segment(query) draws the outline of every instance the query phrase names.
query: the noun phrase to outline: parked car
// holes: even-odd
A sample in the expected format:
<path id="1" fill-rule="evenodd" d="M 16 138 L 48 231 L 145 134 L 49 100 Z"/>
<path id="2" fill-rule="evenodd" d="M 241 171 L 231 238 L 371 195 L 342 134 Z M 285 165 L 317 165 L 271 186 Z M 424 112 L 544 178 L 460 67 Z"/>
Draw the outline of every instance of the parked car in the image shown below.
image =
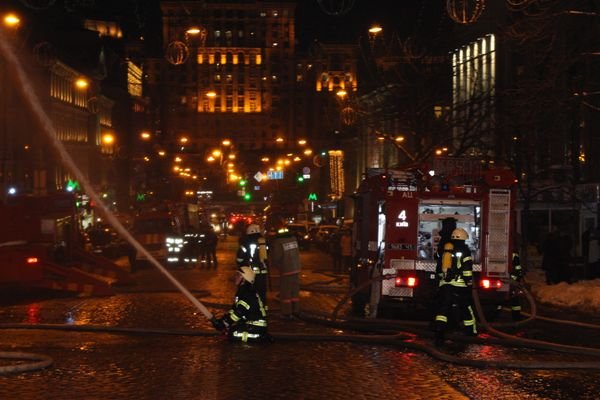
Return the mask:
<path id="1" fill-rule="evenodd" d="M 301 223 L 291 223 L 286 225 L 289 232 L 294 233 L 297 239 L 298 243 L 300 249 L 305 250 L 310 249 L 310 242 L 311 242 L 309 234 L 309 225 Z"/>
<path id="2" fill-rule="evenodd" d="M 339 231 L 339 227 L 336 225 L 320 225 L 314 229 L 311 235 L 313 243 L 321 250 L 325 251 L 329 251 L 329 242 L 332 235 Z"/>
<path id="3" fill-rule="evenodd" d="M 85 234 L 87 243 L 86 246 L 91 252 L 102 255 L 108 258 L 115 259 L 127 254 L 128 244 L 125 240 L 121 238 L 118 234 L 112 227 L 113 226 L 102 224 L 104 225 L 97 225 L 87 230 Z"/>

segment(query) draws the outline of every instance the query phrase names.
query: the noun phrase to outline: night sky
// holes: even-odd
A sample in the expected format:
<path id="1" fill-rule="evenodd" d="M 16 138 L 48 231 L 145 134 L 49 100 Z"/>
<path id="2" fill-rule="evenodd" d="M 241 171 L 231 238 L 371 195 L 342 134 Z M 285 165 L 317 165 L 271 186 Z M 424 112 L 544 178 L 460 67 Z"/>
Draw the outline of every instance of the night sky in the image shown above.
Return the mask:
<path id="1" fill-rule="evenodd" d="M 315 39 L 325 43 L 357 43 L 360 36 L 365 34 L 369 26 L 375 23 L 381 24 L 388 36 L 392 32 L 396 32 L 400 38 L 417 37 L 425 44 L 435 43 L 445 36 L 449 21 L 443 0 L 297 0 L 296 21 L 296 33 L 299 50 L 307 49 Z M 126 35 L 133 36 L 144 35 L 149 51 L 158 51 L 162 48 L 161 27 L 160 0 L 10 0 L 1 2 L 4 6 L 12 4 L 27 8 L 33 13 L 43 16 L 41 20 L 62 14 L 60 18 L 64 18 L 65 10 L 67 15 L 75 17 L 81 15 L 91 17 L 119 19 Z M 38 7 L 44 4 L 53 4 L 49 7 Z"/>
<path id="2" fill-rule="evenodd" d="M 388 31 L 392 28 L 400 37 L 415 36 L 434 39 L 443 35 L 441 31 L 447 19 L 443 0 L 298 0 L 296 14 L 296 31 L 299 48 L 306 48 L 316 39 L 323 42 L 355 42 L 374 23 L 378 23 Z M 153 42 L 160 41 L 161 37 L 159 0 L 95 0 L 94 4 L 100 15 L 109 16 L 123 15 L 122 24 L 128 32 L 143 32 L 146 39 Z M 76 12 L 78 7 L 84 11 L 89 11 L 90 0 L 56 0 L 55 8 L 62 2 L 68 8 Z M 41 0 L 20 0 L 36 2 Z"/>

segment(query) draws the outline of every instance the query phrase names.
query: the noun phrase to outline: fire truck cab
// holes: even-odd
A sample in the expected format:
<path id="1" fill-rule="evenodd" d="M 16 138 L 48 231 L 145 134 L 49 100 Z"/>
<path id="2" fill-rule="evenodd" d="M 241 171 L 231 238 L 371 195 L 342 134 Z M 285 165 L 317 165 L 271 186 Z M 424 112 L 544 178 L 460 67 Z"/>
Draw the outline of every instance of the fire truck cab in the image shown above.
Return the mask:
<path id="1" fill-rule="evenodd" d="M 353 237 L 354 247 L 354 261 L 350 275 L 353 309 L 355 313 L 377 316 L 382 310 L 406 305 L 431 307 L 438 284 L 436 276 L 436 252 L 443 220 L 454 217 L 457 227 L 465 229 L 470 236 L 466 242 L 472 251 L 474 275 L 474 285 L 485 308 L 491 308 L 506 300 L 509 292 L 509 280 L 514 242 L 515 178 L 510 170 L 483 164 L 480 160 L 449 158 L 440 158 L 435 161 L 433 170 L 429 172 L 418 170 L 370 170 L 355 192 Z"/>

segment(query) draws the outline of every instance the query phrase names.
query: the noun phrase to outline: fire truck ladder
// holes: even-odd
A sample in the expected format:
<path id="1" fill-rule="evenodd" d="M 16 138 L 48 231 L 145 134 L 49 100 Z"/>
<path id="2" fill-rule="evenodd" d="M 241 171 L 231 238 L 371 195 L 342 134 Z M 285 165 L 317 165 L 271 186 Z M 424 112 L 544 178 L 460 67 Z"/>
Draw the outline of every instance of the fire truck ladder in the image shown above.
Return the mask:
<path id="1" fill-rule="evenodd" d="M 488 215 L 489 227 L 487 237 L 487 273 L 489 277 L 506 278 L 508 275 L 509 261 L 508 248 L 510 239 L 509 235 L 510 215 L 511 194 L 509 190 L 505 189 L 491 189 L 489 195 L 489 206 Z"/>
<path id="2" fill-rule="evenodd" d="M 134 281 L 130 273 L 117 265 L 109 259 L 105 257 L 87 252 L 82 249 L 74 249 L 72 254 L 74 261 L 71 266 L 91 274 L 104 277 L 113 284 L 118 285 L 126 285 L 133 284 Z"/>
<path id="3" fill-rule="evenodd" d="M 67 267 L 52 263 L 48 261 L 43 261 L 42 265 L 44 273 L 44 278 L 41 282 L 33 283 L 31 286 L 66 292 L 73 292 L 85 296 L 110 296 L 115 293 L 110 283 L 95 276 L 75 268 Z"/>

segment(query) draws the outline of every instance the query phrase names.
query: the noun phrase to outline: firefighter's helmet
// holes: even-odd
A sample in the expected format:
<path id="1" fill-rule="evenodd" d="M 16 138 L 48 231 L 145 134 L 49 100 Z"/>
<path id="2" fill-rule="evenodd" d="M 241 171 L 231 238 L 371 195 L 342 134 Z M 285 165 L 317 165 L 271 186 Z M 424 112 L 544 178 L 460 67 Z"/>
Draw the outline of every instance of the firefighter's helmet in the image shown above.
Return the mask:
<path id="1" fill-rule="evenodd" d="M 247 228 L 246 232 L 248 235 L 253 234 L 260 233 L 260 227 L 256 224 L 250 224 Z"/>
<path id="2" fill-rule="evenodd" d="M 468 239 L 468 233 L 462 228 L 457 228 L 452 232 L 451 237 L 451 239 L 456 240 L 460 240 L 464 241 Z"/>
<path id="3" fill-rule="evenodd" d="M 239 272 L 244 279 L 245 280 L 250 283 L 254 283 L 255 279 L 255 273 L 250 266 L 242 266 L 239 268 Z"/>

